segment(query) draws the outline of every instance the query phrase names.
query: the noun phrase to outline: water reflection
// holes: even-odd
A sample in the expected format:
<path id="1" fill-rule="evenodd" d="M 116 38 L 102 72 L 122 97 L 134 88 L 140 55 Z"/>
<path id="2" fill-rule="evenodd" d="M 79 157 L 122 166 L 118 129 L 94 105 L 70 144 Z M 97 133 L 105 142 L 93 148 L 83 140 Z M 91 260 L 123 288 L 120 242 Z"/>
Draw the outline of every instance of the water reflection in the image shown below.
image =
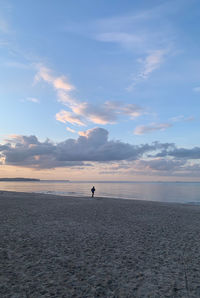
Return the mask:
<path id="1" fill-rule="evenodd" d="M 153 201 L 172 202 L 186 203 L 191 202 L 196 203 L 200 203 L 200 183 L 139 183 L 105 182 L 83 182 L 43 181 L 38 182 L 0 182 L 0 189 L 3 190 L 17 191 L 28 192 L 34 192 L 53 193 L 61 195 L 80 196 L 91 196 L 90 190 L 92 185 L 95 185 L 96 190 L 95 195 L 97 196 L 122 198 Z"/>

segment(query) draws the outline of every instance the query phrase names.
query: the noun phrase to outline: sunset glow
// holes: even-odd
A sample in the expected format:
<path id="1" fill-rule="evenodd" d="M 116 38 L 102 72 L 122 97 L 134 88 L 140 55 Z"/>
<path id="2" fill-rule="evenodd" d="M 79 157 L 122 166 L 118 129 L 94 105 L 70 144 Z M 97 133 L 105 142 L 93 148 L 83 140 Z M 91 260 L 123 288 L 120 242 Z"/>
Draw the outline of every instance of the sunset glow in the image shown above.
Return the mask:
<path id="1" fill-rule="evenodd" d="M 0 83 L 1 112 L 0 119 L 0 162 L 1 168 L 0 177 L 31 177 L 43 179 L 149 181 L 200 181 L 200 96 L 199 19 L 200 4 L 198 0 L 168 1 L 159 0 L 143 1 L 92 1 L 88 0 L 68 1 L 61 0 L 59 4 L 53 1 L 26 1 L 2 0 L 0 4 Z"/>

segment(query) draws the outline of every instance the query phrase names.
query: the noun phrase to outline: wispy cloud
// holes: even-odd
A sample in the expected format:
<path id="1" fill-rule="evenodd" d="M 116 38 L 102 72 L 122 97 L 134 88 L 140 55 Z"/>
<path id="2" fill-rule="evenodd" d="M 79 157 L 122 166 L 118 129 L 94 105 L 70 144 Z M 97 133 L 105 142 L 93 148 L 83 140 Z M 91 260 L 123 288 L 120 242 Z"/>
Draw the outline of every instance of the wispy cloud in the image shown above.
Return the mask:
<path id="1" fill-rule="evenodd" d="M 58 102 L 59 102 L 67 106 L 74 106 L 78 104 L 78 100 L 75 99 L 72 95 L 67 92 L 63 90 L 59 89 L 58 91 L 57 89 Z"/>
<path id="2" fill-rule="evenodd" d="M 148 133 L 150 133 L 156 131 L 164 130 L 172 126 L 172 124 L 168 123 L 152 123 L 148 125 L 144 125 L 138 126 L 135 128 L 134 133 L 136 135 L 142 135 Z"/>
<path id="3" fill-rule="evenodd" d="M 114 112 L 111 112 L 111 109 L 106 109 L 106 104 L 104 104 L 99 107 L 96 106 L 92 104 L 85 102 L 84 102 L 71 108 L 72 109 L 74 113 L 79 115 L 92 122 L 98 124 L 106 124 L 111 123 L 109 124 L 115 123 L 116 119 L 116 116 Z"/>
<path id="4" fill-rule="evenodd" d="M 69 83 L 67 77 L 65 76 L 60 76 L 58 77 L 53 75 L 51 70 L 48 68 L 42 65 L 37 65 L 38 71 L 38 72 L 35 77 L 35 79 L 36 81 L 43 80 L 50 84 L 57 90 L 63 90 L 68 92 L 73 90 L 75 89 L 74 86 Z"/>
<path id="5" fill-rule="evenodd" d="M 9 24 L 7 20 L 1 15 L 0 16 L 0 33 L 7 34 L 9 34 L 11 32 Z"/>
<path id="6" fill-rule="evenodd" d="M 174 48 L 174 29 L 168 24 L 168 14 L 173 14 L 176 9 L 175 7 L 180 6 L 176 3 L 171 4 L 163 4 L 144 11 L 131 12 L 126 15 L 100 19 L 92 24 L 93 31 L 89 31 L 89 35 L 93 38 L 101 42 L 108 43 L 114 43 L 132 54 L 132 60 L 134 59 L 140 63 L 139 71 L 135 71 L 131 76 L 133 81 L 127 89 L 130 90 L 136 85 L 142 81 L 148 79 L 153 72 L 160 68 L 167 58 L 172 52 Z"/>
<path id="7" fill-rule="evenodd" d="M 39 69 L 35 77 L 35 81 L 38 82 L 42 80 L 46 82 L 52 86 L 55 90 L 57 95 L 57 100 L 71 110 L 71 111 L 62 110 L 56 114 L 56 119 L 61 122 L 65 123 L 69 123 L 75 125 L 85 126 L 87 122 L 92 122 L 92 123 L 105 125 L 106 124 L 113 124 L 117 122 L 120 117 L 127 116 L 131 119 L 138 117 L 144 113 L 144 109 L 138 105 L 132 104 L 124 104 L 123 102 L 109 101 L 104 102 L 100 105 L 94 104 L 89 102 L 77 100 L 71 93 L 76 88 L 71 84 L 69 83 L 66 76 L 62 76 L 58 77 L 54 75 L 52 70 L 44 66 L 39 65 Z"/>
<path id="8" fill-rule="evenodd" d="M 4 48 L 10 51 L 11 53 L 13 50 L 14 44 L 13 40 L 14 32 L 13 28 L 11 28 L 10 20 L 9 3 L 8 6 L 6 2 L 6 6 L 8 7 L 4 7 L 4 3 L 1 3 L 2 1 L 0 3 L 0 48 Z"/>
<path id="9" fill-rule="evenodd" d="M 25 69 L 29 69 L 32 67 L 28 64 L 27 64 L 17 61 L 5 61 L 4 64 L 6 67 L 13 68 Z"/>
<path id="10" fill-rule="evenodd" d="M 126 105 L 119 102 L 116 102 L 108 101 L 104 103 L 99 107 L 98 107 L 94 105 L 86 103 L 82 103 L 82 104 L 73 108 L 74 112 L 87 118 L 91 121 L 98 124 L 105 124 L 109 123 L 111 124 L 116 122 L 119 115 L 128 115 L 132 118 L 135 118 L 139 116 L 144 112 L 142 108 L 136 105 L 132 104 L 130 104 Z"/>
<path id="11" fill-rule="evenodd" d="M 72 105 L 71 108 L 73 113 L 63 110 L 56 114 L 56 119 L 64 123 L 68 123 L 80 125 L 84 125 L 88 122 L 92 122 L 92 123 L 105 125 L 106 124 L 113 124 L 117 122 L 119 117 L 124 115 L 128 115 L 132 119 L 138 117 L 144 113 L 143 109 L 138 106 L 134 105 L 121 105 L 119 102 L 117 107 L 112 106 L 112 102 L 107 102 L 99 106 L 91 104 L 86 102 L 81 103 Z M 76 122 L 73 120 L 76 119 Z"/>
<path id="12" fill-rule="evenodd" d="M 82 119 L 84 120 L 79 123 L 81 123 L 92 122 L 96 124 L 103 124 L 101 125 L 109 124 L 113 124 L 117 122 L 119 118 L 124 116 L 127 115 L 132 119 L 134 119 L 144 114 L 144 109 L 139 106 L 132 104 L 128 104 L 126 105 L 119 102 L 116 102 L 108 101 L 99 106 L 87 102 L 77 103 L 77 102 L 70 106 L 70 107 L 73 112 L 75 116 L 76 114 L 75 118 Z M 61 121 L 62 118 L 62 122 L 69 122 L 69 112 L 64 113 L 63 109 L 61 112 L 57 114 L 57 120 Z M 66 115 L 66 117 L 62 116 Z"/>
<path id="13" fill-rule="evenodd" d="M 77 132 L 73 129 L 69 127 L 66 127 L 66 130 L 72 133 L 76 133 Z"/>
<path id="14" fill-rule="evenodd" d="M 140 78 L 146 79 L 155 69 L 159 68 L 163 61 L 164 56 L 166 52 L 167 51 L 161 50 L 157 50 L 147 56 L 144 60 L 145 61 L 141 61 L 143 65 L 143 70 L 139 75 Z"/>
<path id="15" fill-rule="evenodd" d="M 147 125 L 141 125 L 136 127 L 134 131 L 134 134 L 137 135 L 142 135 L 147 133 L 151 133 L 155 131 L 163 131 L 175 125 L 175 123 L 182 122 L 190 122 L 195 120 L 195 117 L 191 116 L 178 115 L 178 116 L 170 118 L 168 122 L 164 123 L 151 123 Z"/>
<path id="16" fill-rule="evenodd" d="M 124 47 L 128 49 L 136 48 L 140 48 L 144 43 L 144 39 L 143 37 L 136 34 L 129 33 L 125 32 L 107 32 L 103 33 L 100 33 L 96 35 L 96 38 L 98 41 L 107 42 L 119 43 L 122 47 Z"/>
<path id="17" fill-rule="evenodd" d="M 128 91 L 132 90 L 135 85 L 143 80 L 148 79 L 148 78 L 152 72 L 159 68 L 163 62 L 166 55 L 168 51 L 163 49 L 161 50 L 156 50 L 151 53 L 144 58 L 146 59 L 140 59 L 138 60 L 142 66 L 141 65 L 141 69 L 138 74 L 132 75 L 132 82 L 128 88 L 127 89 Z"/>
<path id="18" fill-rule="evenodd" d="M 57 120 L 64 123 L 69 123 L 74 125 L 85 126 L 84 122 L 82 122 L 80 118 L 67 111 L 63 110 L 60 111 L 60 112 L 56 114 L 56 120 Z"/>
<path id="19" fill-rule="evenodd" d="M 22 102 L 28 102 L 37 103 L 37 104 L 41 101 L 37 98 L 33 97 L 28 97 L 25 99 L 19 100 Z"/>
<path id="20" fill-rule="evenodd" d="M 27 100 L 28 101 L 35 103 L 39 103 L 39 99 L 32 97 L 28 97 Z"/>
<path id="21" fill-rule="evenodd" d="M 193 88 L 193 91 L 199 93 L 200 91 L 200 86 L 196 86 L 198 87 Z"/>
<path id="22" fill-rule="evenodd" d="M 173 122 L 189 122 L 194 120 L 196 119 L 192 116 L 186 117 L 182 115 L 178 115 L 180 116 L 172 117 L 170 120 Z"/>
<path id="23" fill-rule="evenodd" d="M 53 87 L 56 92 L 58 101 L 68 106 L 72 106 L 77 104 L 79 102 L 74 98 L 72 97 L 71 92 L 75 90 L 75 88 L 69 81 L 67 77 L 63 75 L 61 76 L 55 76 L 54 71 L 47 67 L 41 64 L 36 64 L 37 72 L 34 79 L 35 83 L 42 81 L 46 82 L 47 83 L 51 86 Z"/>

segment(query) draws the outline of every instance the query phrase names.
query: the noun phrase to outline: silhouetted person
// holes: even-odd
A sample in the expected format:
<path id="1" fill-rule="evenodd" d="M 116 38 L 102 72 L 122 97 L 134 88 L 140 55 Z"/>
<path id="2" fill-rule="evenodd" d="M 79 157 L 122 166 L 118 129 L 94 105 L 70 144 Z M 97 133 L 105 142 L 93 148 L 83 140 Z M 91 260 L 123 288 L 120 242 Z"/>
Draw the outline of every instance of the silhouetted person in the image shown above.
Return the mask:
<path id="1" fill-rule="evenodd" d="M 93 186 L 91 190 L 92 194 L 92 197 L 94 197 L 95 187 Z"/>

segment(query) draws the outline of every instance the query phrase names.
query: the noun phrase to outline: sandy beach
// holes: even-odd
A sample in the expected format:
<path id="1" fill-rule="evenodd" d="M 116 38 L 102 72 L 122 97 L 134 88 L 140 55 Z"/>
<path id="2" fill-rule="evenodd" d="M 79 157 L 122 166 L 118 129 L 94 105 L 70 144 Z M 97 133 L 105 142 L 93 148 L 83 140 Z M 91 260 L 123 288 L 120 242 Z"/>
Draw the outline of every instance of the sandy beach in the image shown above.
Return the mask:
<path id="1" fill-rule="evenodd" d="M 42 297 L 131 297 L 200 297 L 200 207 L 189 205 L 104 198 L 87 198 L 65 197 L 30 193 L 0 192 L 0 221 L 1 225 L 0 234 L 0 297 L 22 298 L 27 297 L 35 298 Z"/>

